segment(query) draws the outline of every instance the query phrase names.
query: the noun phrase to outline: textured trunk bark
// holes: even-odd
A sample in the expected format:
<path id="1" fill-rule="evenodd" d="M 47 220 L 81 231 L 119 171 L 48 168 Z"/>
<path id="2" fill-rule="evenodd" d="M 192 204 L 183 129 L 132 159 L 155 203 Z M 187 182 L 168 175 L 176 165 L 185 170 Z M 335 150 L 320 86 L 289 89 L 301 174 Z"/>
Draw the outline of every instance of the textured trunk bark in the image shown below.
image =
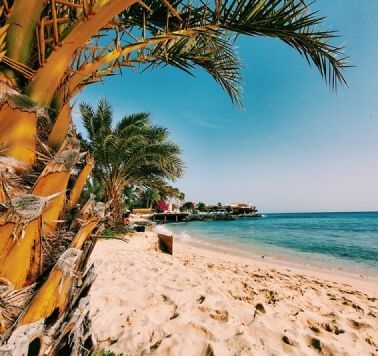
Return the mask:
<path id="1" fill-rule="evenodd" d="M 86 264 L 94 245 L 93 232 L 104 214 L 104 205 L 97 206 L 92 200 L 85 205 L 85 213 L 82 209 L 76 217 L 69 216 L 66 207 L 67 198 L 71 197 L 71 206 L 76 203 L 93 162 L 89 163 L 73 185 L 72 194 L 67 187 L 73 168 L 80 157 L 80 147 L 76 139 L 66 139 L 54 158 L 48 160 L 46 154 L 39 156 L 38 151 L 46 152 L 48 133 L 45 123 L 48 118 L 42 109 L 20 94 L 0 83 L 1 94 L 0 103 L 0 144 L 4 149 L 0 158 L 0 278 L 0 354 L 13 356 L 30 354 L 37 355 L 44 353 L 49 354 L 77 354 L 84 344 L 89 351 L 81 354 L 90 354 L 91 346 L 90 335 L 81 332 L 88 326 L 88 304 L 84 298 L 89 289 L 94 277 L 93 269 L 85 274 Z M 66 223 L 61 225 L 59 219 Z M 71 224 L 70 228 L 63 227 Z"/>
<path id="2" fill-rule="evenodd" d="M 137 0 L 106 0 L 95 2 L 94 10 L 94 14 L 90 17 L 78 23 L 61 43 L 61 47 L 57 48 L 49 57 L 46 64 L 39 69 L 35 78 L 30 84 L 27 89 L 27 94 L 34 100 L 45 105 L 49 105 L 53 98 L 68 66 L 73 57 L 73 54 L 80 48 L 95 34 L 118 14 L 126 8 L 137 2 Z"/>
<path id="3" fill-rule="evenodd" d="M 113 180 L 107 185 L 106 198 L 107 202 L 110 202 L 110 206 L 109 208 L 111 215 L 111 224 L 119 228 L 123 226 L 123 219 L 122 198 L 123 184 L 117 180 Z"/>

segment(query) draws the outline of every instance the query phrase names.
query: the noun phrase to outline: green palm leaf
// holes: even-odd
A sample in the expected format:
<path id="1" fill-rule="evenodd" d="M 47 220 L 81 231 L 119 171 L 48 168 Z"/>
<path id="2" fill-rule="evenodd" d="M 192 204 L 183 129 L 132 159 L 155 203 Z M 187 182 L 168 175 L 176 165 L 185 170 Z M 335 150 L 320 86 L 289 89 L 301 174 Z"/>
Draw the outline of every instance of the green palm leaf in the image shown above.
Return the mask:
<path id="1" fill-rule="evenodd" d="M 179 10 L 181 20 L 174 16 L 167 17 L 167 12 L 165 7 L 157 1 L 152 0 L 144 3 L 154 12 L 149 12 L 135 5 L 131 7 L 121 15 L 122 24 L 132 28 L 139 27 L 154 34 L 167 33 L 189 28 L 195 31 L 202 31 L 203 36 L 195 36 L 189 39 L 176 40 L 174 45 L 166 44 L 158 44 L 151 54 L 155 55 L 154 66 L 159 62 L 169 63 L 190 73 L 196 65 L 203 67 L 215 78 L 235 101 L 240 95 L 240 62 L 235 55 L 234 48 L 230 45 L 232 37 L 239 35 L 272 37 L 277 38 L 288 44 L 301 54 L 310 64 L 314 64 L 328 84 L 334 88 L 339 84 L 345 84 L 345 79 L 342 73 L 343 68 L 348 67 L 347 59 L 343 54 L 343 47 L 331 44 L 332 40 L 339 35 L 333 30 L 324 30 L 321 26 L 325 18 L 320 16 L 316 12 L 312 12 L 304 0 L 251 0 L 215 1 L 210 3 L 198 2 L 193 5 L 183 0 L 171 3 Z M 190 41 L 194 42 L 189 50 L 188 45 Z M 209 44 L 211 49 L 203 51 Z"/>
<path id="2" fill-rule="evenodd" d="M 126 186 L 142 185 L 151 186 L 152 181 L 175 180 L 183 175 L 184 167 L 179 146 L 175 143 L 169 140 L 169 133 L 167 129 L 153 124 L 150 115 L 146 113 L 141 113 L 123 117 L 113 128 L 113 117 L 110 105 L 103 98 L 95 111 L 89 104 L 81 104 L 80 109 L 82 114 L 84 126 L 88 134 L 88 138 L 85 142 L 88 149 L 93 153 L 96 163 L 92 175 L 97 184 L 103 187 L 106 201 L 113 201 L 113 206 L 118 208 L 122 206 L 121 202 L 116 203 L 116 199 L 120 199 Z M 113 216 L 120 216 L 120 211 L 114 211 Z"/>

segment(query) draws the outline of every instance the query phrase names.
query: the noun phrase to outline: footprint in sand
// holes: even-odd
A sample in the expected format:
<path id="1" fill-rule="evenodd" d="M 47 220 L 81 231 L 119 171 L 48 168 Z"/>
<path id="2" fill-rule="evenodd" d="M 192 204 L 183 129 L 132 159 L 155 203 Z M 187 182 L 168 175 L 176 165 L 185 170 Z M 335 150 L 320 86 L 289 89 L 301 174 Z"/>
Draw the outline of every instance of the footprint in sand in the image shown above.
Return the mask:
<path id="1" fill-rule="evenodd" d="M 334 323 L 324 323 L 320 325 L 322 326 L 321 327 L 328 332 L 335 333 L 333 334 L 338 335 L 346 332 L 344 330 L 340 328 Z"/>
<path id="2" fill-rule="evenodd" d="M 321 354 L 324 355 L 333 355 L 333 353 L 329 346 L 324 343 L 317 338 L 311 336 L 307 336 L 307 341 L 308 347 L 315 349 Z"/>
<path id="3" fill-rule="evenodd" d="M 296 341 L 292 339 L 291 339 L 286 335 L 284 335 L 281 340 L 282 340 L 282 342 L 293 347 L 298 347 L 299 345 L 300 344 Z"/>
<path id="4" fill-rule="evenodd" d="M 227 310 L 214 309 L 206 307 L 207 306 L 201 306 L 197 308 L 202 312 L 206 313 L 210 313 L 209 314 L 211 318 L 220 322 L 227 322 L 229 318 L 229 314 Z"/>
<path id="5" fill-rule="evenodd" d="M 264 308 L 263 304 L 259 303 L 257 303 L 255 307 L 257 313 L 260 314 L 265 314 L 266 312 L 265 308 Z"/>
<path id="6" fill-rule="evenodd" d="M 350 300 L 346 298 L 343 298 L 343 300 L 342 304 L 353 308 L 357 311 L 364 313 L 364 309 L 362 308 L 357 304 Z"/>
<path id="7" fill-rule="evenodd" d="M 152 332 L 150 339 L 150 344 L 151 344 L 149 348 L 150 352 L 152 352 L 158 349 L 163 340 L 166 339 L 170 338 L 172 335 L 173 334 L 166 334 L 163 330 L 159 329 Z"/>
<path id="8" fill-rule="evenodd" d="M 213 356 L 215 355 L 212 347 L 210 344 L 205 344 L 200 355 L 201 356 Z"/>
<path id="9" fill-rule="evenodd" d="M 213 341 L 217 341 L 217 339 L 213 333 L 207 328 L 204 326 L 197 323 L 191 322 L 191 323 L 187 325 L 184 327 L 184 331 L 190 334 L 194 333 L 199 338 L 208 340 Z"/>
<path id="10" fill-rule="evenodd" d="M 319 339 L 313 337 L 309 337 L 309 346 L 310 346 L 316 349 L 320 352 L 322 351 L 322 345 Z"/>
<path id="11" fill-rule="evenodd" d="M 225 323 L 228 321 L 228 311 L 226 310 L 214 310 L 214 311 L 210 313 L 210 317 L 215 320 L 219 320 L 217 321 Z"/>
<path id="12" fill-rule="evenodd" d="M 319 323 L 313 320 L 309 319 L 308 318 L 307 323 L 307 324 L 311 330 L 312 331 L 317 334 L 321 333 L 322 329 L 330 333 L 335 333 L 333 334 L 338 335 L 346 332 L 344 330 L 338 326 L 335 320 L 325 323 Z"/>
<path id="13" fill-rule="evenodd" d="M 206 296 L 201 295 L 196 301 L 198 302 L 196 303 L 202 304 L 206 298 L 204 297 Z"/>
<path id="14" fill-rule="evenodd" d="M 348 321 L 350 326 L 354 329 L 356 330 L 372 328 L 371 327 L 369 324 L 361 322 L 356 321 L 352 319 L 349 319 Z"/>
<path id="15" fill-rule="evenodd" d="M 161 294 L 162 302 L 163 300 L 164 304 L 171 306 L 172 308 L 170 315 L 169 320 L 172 320 L 178 317 L 179 315 L 179 313 L 177 311 L 178 307 L 176 303 L 169 297 L 163 294 Z"/>
<path id="16" fill-rule="evenodd" d="M 163 294 L 161 294 L 162 301 L 166 304 L 171 305 L 171 304 L 175 304 L 170 297 L 167 296 Z"/>
<path id="17" fill-rule="evenodd" d="M 377 348 L 377 347 L 376 343 L 372 340 L 373 339 L 368 337 L 364 339 L 366 340 L 365 341 L 370 345 L 376 348 Z M 378 351 L 378 349 L 375 350 Z"/>

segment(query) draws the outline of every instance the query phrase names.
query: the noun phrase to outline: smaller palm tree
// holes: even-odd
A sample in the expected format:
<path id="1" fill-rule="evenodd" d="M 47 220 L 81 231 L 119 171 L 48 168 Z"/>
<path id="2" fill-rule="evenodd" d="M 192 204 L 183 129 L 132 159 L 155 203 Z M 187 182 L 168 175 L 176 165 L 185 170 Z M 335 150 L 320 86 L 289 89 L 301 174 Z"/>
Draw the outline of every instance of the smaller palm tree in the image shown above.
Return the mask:
<path id="1" fill-rule="evenodd" d="M 134 185 L 147 186 L 152 182 L 169 180 L 173 181 L 183 175 L 184 167 L 179 146 L 175 143 L 169 140 L 169 133 L 166 128 L 158 126 L 152 124 L 150 113 L 141 113 L 125 116 L 114 126 L 112 108 L 105 98 L 99 100 L 96 111 L 87 103 L 80 103 L 80 110 L 88 138 L 83 143 L 87 150 L 93 153 L 96 163 L 93 173 L 93 179 L 100 183 L 104 190 L 105 200 L 108 204 L 112 222 L 116 225 L 122 224 L 122 208 L 123 194 L 125 187 Z"/>
<path id="2" fill-rule="evenodd" d="M 142 197 L 142 198 L 145 203 L 147 208 L 152 208 L 156 202 L 157 202 L 162 199 L 161 198 L 160 192 L 155 188 L 148 188 L 143 192 Z"/>

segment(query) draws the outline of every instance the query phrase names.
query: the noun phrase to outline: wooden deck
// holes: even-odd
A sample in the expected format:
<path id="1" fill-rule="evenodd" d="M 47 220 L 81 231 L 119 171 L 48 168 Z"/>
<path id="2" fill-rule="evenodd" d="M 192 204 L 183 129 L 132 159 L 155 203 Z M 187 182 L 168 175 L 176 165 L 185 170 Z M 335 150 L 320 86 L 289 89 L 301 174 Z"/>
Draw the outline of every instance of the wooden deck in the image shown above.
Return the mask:
<path id="1" fill-rule="evenodd" d="M 189 214 L 187 213 L 155 213 L 152 218 L 153 221 L 158 222 L 180 222 L 185 221 L 185 220 Z"/>

